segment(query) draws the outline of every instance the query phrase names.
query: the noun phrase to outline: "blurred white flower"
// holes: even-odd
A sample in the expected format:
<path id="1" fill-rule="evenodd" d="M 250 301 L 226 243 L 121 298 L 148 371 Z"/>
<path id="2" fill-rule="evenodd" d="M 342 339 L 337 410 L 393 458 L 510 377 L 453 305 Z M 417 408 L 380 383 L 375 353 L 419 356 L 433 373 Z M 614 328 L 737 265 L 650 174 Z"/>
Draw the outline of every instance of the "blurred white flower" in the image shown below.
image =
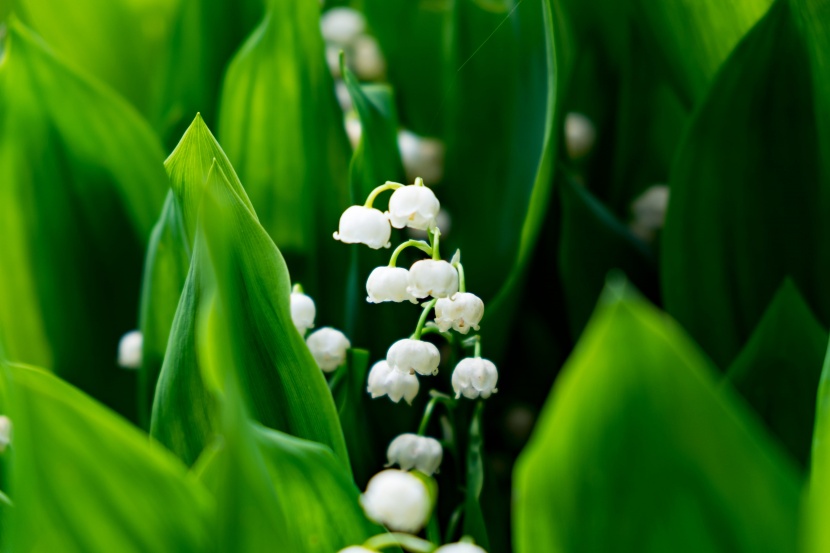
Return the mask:
<path id="1" fill-rule="evenodd" d="M 433 438 L 422 436 L 412 433 L 405 433 L 392 440 L 387 450 L 388 466 L 398 464 L 402 470 L 408 470 L 415 469 L 430 476 L 437 471 L 441 463 L 443 455 L 443 449 L 439 441 Z"/>
<path id="2" fill-rule="evenodd" d="M 387 394 L 393 402 L 398 403 L 402 397 L 410 406 L 419 391 L 419 383 L 418 379 L 415 375 L 407 373 L 391 368 L 385 359 L 374 364 L 369 373 L 367 390 L 371 395 L 373 399 Z"/>
<path id="3" fill-rule="evenodd" d="M 444 171 L 445 145 L 441 140 L 420 136 L 408 130 L 403 129 L 398 132 L 397 142 L 402 161 L 408 181 L 413 181 L 419 176 L 429 183 L 438 183 L 443 179 Z"/>
<path id="4" fill-rule="evenodd" d="M 338 103 L 340 106 L 343 113 L 350 113 L 353 108 L 353 103 L 347 85 L 341 80 L 335 80 L 335 92 Z"/>
<path id="5" fill-rule="evenodd" d="M 377 551 L 368 549 L 361 546 L 350 546 L 341 550 L 337 553 L 377 553 Z"/>
<path id="6" fill-rule="evenodd" d="M 422 375 L 437 375 L 440 362 L 440 353 L 437 347 L 432 343 L 413 339 L 402 339 L 392 344 L 387 353 L 386 360 L 391 368 L 406 373 L 416 372 Z"/>
<path id="7" fill-rule="evenodd" d="M 444 545 L 438 548 L 432 553 L 487 553 L 484 549 L 474 544 L 461 542 Z"/>
<path id="8" fill-rule="evenodd" d="M 133 330 L 123 335 L 119 342 L 117 364 L 123 368 L 134 369 L 138 369 L 142 366 L 143 352 L 143 334 L 138 330 Z"/>
<path id="9" fill-rule="evenodd" d="M 423 298 L 430 296 L 437 298 L 450 297 L 458 292 L 458 272 L 449 262 L 441 260 L 424 259 L 414 263 L 409 271 L 409 283 L 408 290 L 410 294 L 417 298 Z"/>
<path id="10" fill-rule="evenodd" d="M 393 227 L 400 229 L 407 227 L 424 230 L 435 227 L 438 213 L 440 209 L 440 203 L 432 190 L 426 186 L 415 184 L 401 187 L 395 190 L 389 200 L 388 216 Z"/>
<path id="11" fill-rule="evenodd" d="M 7 447 L 11 443 L 12 429 L 12 423 L 10 419 L 6 416 L 0 415 L 0 453 L 3 453 Z"/>
<path id="12" fill-rule="evenodd" d="M 362 243 L 373 249 L 378 249 L 390 246 L 391 228 L 385 214 L 379 210 L 362 206 L 355 205 L 348 208 L 341 216 L 339 223 L 339 232 L 334 233 L 334 238 L 345 243 Z"/>
<path id="13" fill-rule="evenodd" d="M 386 71 L 386 63 L 379 45 L 376 39 L 369 35 L 363 35 L 356 38 L 352 45 L 352 49 L 353 55 L 351 59 L 354 70 L 358 77 L 362 80 L 372 81 L 381 79 L 384 75 Z"/>
<path id="14" fill-rule="evenodd" d="M 309 328 L 313 328 L 316 314 L 316 310 L 314 302 L 311 297 L 301 292 L 292 292 L 290 296 L 290 306 L 292 321 L 299 332 L 303 337 Z"/>
<path id="15" fill-rule="evenodd" d="M 407 472 L 394 469 L 388 469 L 380 472 L 370 479 L 365 492 L 360 498 L 360 502 L 369 518 L 376 522 L 384 525 L 391 530 L 412 533 L 417 533 L 426 523 L 432 508 L 428 489 L 424 483 L 417 477 Z"/>
<path id="16" fill-rule="evenodd" d="M 649 243 L 654 240 L 657 232 L 663 228 L 670 195 L 669 187 L 665 185 L 654 185 L 647 189 L 631 204 L 633 219 L 629 225 L 631 232 Z"/>
<path id="17" fill-rule="evenodd" d="M 480 358 L 465 358 L 456 365 L 452 375 L 452 386 L 458 399 L 461 395 L 469 399 L 474 399 L 478 397 L 487 398 L 497 391 L 496 386 L 498 378 L 498 372 L 495 364 L 488 360 Z"/>
<path id="18" fill-rule="evenodd" d="M 412 296 L 408 291 L 409 272 L 405 268 L 381 266 L 374 269 L 370 274 L 367 280 L 366 287 L 368 296 L 367 301 L 371 303 L 379 303 L 387 301 L 398 302 L 409 301 L 413 303 L 417 303 L 417 299 Z"/>
<path id="19" fill-rule="evenodd" d="M 307 345 L 319 367 L 326 372 L 331 372 L 344 363 L 346 359 L 347 351 L 351 346 L 350 342 L 346 336 L 338 330 L 328 327 L 324 327 L 311 334 L 306 340 Z"/>
<path id="20" fill-rule="evenodd" d="M 340 56 L 341 48 L 336 45 L 330 44 L 325 46 L 325 56 L 327 65 L 331 74 L 334 79 L 341 79 Z"/>
<path id="21" fill-rule="evenodd" d="M 344 123 L 348 138 L 353 149 L 357 148 L 360 142 L 362 135 L 362 125 L 358 117 L 354 114 L 350 114 L 346 116 Z"/>
<path id="22" fill-rule="evenodd" d="M 346 7 L 336 7 L 326 11 L 322 14 L 320 22 L 321 28 L 321 33 L 325 42 L 334 44 L 343 47 L 349 46 L 359 37 L 365 33 L 366 29 L 366 23 L 364 15 L 356 10 Z"/>
<path id="23" fill-rule="evenodd" d="M 572 160 L 578 160 L 583 158 L 588 155 L 593 148 L 596 140 L 596 132 L 593 124 L 590 119 L 581 113 L 571 112 L 565 116 L 565 135 L 566 149 L 569 156 Z"/>
<path id="24" fill-rule="evenodd" d="M 442 298 L 437 301 L 435 307 L 435 323 L 442 332 L 446 332 L 451 328 L 463 334 L 467 334 L 471 328 L 479 331 L 479 325 L 484 313 L 484 302 L 473 293 L 459 292 L 450 298 Z"/>

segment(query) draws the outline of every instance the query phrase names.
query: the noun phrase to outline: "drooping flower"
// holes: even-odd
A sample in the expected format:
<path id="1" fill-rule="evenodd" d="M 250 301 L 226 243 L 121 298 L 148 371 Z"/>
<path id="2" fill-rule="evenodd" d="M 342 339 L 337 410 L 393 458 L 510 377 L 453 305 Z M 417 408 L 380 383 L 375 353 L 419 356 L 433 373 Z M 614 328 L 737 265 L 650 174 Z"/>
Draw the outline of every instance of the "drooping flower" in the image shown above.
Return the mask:
<path id="1" fill-rule="evenodd" d="M 407 472 L 394 469 L 388 469 L 380 472 L 370 479 L 365 492 L 360 496 L 360 502 L 369 518 L 376 522 L 384 525 L 391 530 L 412 533 L 418 532 L 426 523 L 432 508 L 429 492 L 425 484 L 417 477 Z"/>
<path id="2" fill-rule="evenodd" d="M 439 441 L 433 438 L 410 433 L 398 435 L 390 444 L 387 450 L 388 466 L 398 464 L 402 470 L 408 470 L 415 469 L 430 476 L 436 472 L 441 463 L 443 455 L 443 449 Z"/>
<path id="3" fill-rule="evenodd" d="M 373 249 L 388 248 L 390 245 L 391 229 L 388 218 L 378 209 L 355 205 L 348 208 L 341 216 L 339 223 L 339 231 L 333 234 L 334 238 L 345 243 L 362 243 Z"/>
<path id="4" fill-rule="evenodd" d="M 306 340 L 307 345 L 319 367 L 326 372 L 331 372 L 344 363 L 346 359 L 347 351 L 351 346 L 350 342 L 346 336 L 338 330 L 328 327 L 324 327 L 312 333 Z"/>
<path id="5" fill-rule="evenodd" d="M 392 226 L 399 229 L 406 227 L 423 230 L 435 227 L 438 214 L 440 207 L 440 203 L 432 190 L 422 185 L 416 184 L 401 187 L 395 190 L 389 200 L 388 216 Z"/>
<path id="6" fill-rule="evenodd" d="M 430 296 L 437 298 L 450 297 L 458 292 L 458 274 L 456 270 L 449 262 L 441 260 L 423 259 L 414 263 L 409 271 L 409 278 L 408 293 L 417 298 L 423 298 Z"/>
<path id="7" fill-rule="evenodd" d="M 408 292 L 409 278 L 409 271 L 405 268 L 381 266 L 374 269 L 370 274 L 367 280 L 366 286 L 367 294 L 367 301 L 371 303 L 379 303 L 387 301 L 399 302 L 408 301 L 413 303 L 417 303 L 417 299 Z"/>
<path id="8" fill-rule="evenodd" d="M 433 138 L 423 137 L 407 130 L 399 130 L 397 139 L 402 162 L 408 179 L 413 181 L 416 177 L 420 176 L 426 181 L 432 183 L 440 182 L 443 178 L 444 172 L 445 147 L 442 141 Z"/>
<path id="9" fill-rule="evenodd" d="M 474 399 L 479 397 L 486 398 L 497 391 L 496 386 L 498 378 L 498 372 L 495 364 L 486 359 L 478 358 L 465 358 L 456 365 L 452 375 L 452 385 L 458 399 L 462 395 L 469 399 Z"/>
<path id="10" fill-rule="evenodd" d="M 143 354 L 143 336 L 140 330 L 133 330 L 123 335 L 119 342 L 117 364 L 123 368 L 134 369 L 138 369 L 142 366 Z"/>
<path id="11" fill-rule="evenodd" d="M 392 344 L 387 353 L 386 360 L 391 368 L 406 373 L 416 372 L 423 375 L 437 375 L 440 362 L 440 352 L 434 344 L 420 340 L 410 339 L 402 339 Z"/>
<path id="12" fill-rule="evenodd" d="M 459 292 L 451 298 L 442 298 L 437 301 L 435 307 L 435 323 L 443 333 L 451 328 L 463 334 L 467 334 L 471 328 L 477 331 L 484 312 L 484 302 L 473 293 Z"/>
<path id="13" fill-rule="evenodd" d="M 291 292 L 290 299 L 290 305 L 292 321 L 301 335 L 304 336 L 308 329 L 313 328 L 316 314 L 316 309 L 314 301 L 307 295 L 301 292 Z"/>
<path id="14" fill-rule="evenodd" d="M 392 369 L 386 361 L 382 360 L 374 364 L 369 373 L 367 390 L 371 395 L 373 399 L 387 394 L 393 402 L 397 403 L 403 398 L 410 405 L 419 391 L 419 383 L 418 379 L 415 375 Z"/>

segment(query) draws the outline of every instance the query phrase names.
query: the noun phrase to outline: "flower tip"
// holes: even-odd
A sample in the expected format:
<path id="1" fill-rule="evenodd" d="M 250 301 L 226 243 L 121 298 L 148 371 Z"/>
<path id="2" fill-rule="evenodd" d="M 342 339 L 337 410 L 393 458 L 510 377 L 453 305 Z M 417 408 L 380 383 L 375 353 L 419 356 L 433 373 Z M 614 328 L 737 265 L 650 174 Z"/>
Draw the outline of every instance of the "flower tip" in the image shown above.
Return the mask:
<path id="1" fill-rule="evenodd" d="M 334 231 L 333 233 L 333 237 L 334 239 L 339 241 L 340 240 L 340 236 L 338 231 Z"/>

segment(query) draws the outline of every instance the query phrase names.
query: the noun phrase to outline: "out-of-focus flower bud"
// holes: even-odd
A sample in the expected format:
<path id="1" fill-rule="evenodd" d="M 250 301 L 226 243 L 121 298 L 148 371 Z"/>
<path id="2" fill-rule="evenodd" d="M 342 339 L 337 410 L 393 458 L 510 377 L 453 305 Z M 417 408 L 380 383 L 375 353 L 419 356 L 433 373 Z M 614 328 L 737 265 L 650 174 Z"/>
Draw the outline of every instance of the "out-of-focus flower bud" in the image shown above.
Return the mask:
<path id="1" fill-rule="evenodd" d="M 431 476 L 436 472 L 441 463 L 443 455 L 443 449 L 439 441 L 433 438 L 410 433 L 406 433 L 398 436 L 391 442 L 387 450 L 388 466 L 398 464 L 402 470 L 409 470 L 414 469 Z"/>
<path id="2" fill-rule="evenodd" d="M 393 469 L 387 469 L 377 474 L 370 480 L 364 493 L 360 498 L 360 502 L 369 518 L 383 525 L 392 530 L 416 534 L 426 523 L 432 509 L 432 502 L 426 485 L 417 477 L 407 472 Z"/>

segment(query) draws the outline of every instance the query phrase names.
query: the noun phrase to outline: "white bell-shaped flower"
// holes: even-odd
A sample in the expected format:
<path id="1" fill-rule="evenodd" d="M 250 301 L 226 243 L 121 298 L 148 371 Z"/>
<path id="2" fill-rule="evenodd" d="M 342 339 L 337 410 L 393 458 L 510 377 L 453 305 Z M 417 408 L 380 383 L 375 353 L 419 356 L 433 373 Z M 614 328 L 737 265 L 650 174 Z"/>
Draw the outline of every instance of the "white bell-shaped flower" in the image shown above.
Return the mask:
<path id="1" fill-rule="evenodd" d="M 435 227 L 437 218 L 440 208 L 440 203 L 432 190 L 425 186 L 416 184 L 404 186 L 395 190 L 389 199 L 388 216 L 392 226 L 399 229 L 406 227 L 423 230 Z"/>
<path id="2" fill-rule="evenodd" d="M 11 442 L 12 430 L 12 423 L 10 419 L 6 416 L 0 416 L 0 453 L 3 453 L 8 446 Z"/>
<path id="3" fill-rule="evenodd" d="M 474 399 L 479 397 L 486 398 L 497 391 L 496 386 L 498 378 L 498 372 L 495 364 L 488 360 L 480 358 L 465 358 L 456 365 L 452 375 L 452 386 L 457 398 L 462 395 L 469 399 Z"/>
<path id="4" fill-rule="evenodd" d="M 389 221 L 384 213 L 377 209 L 354 205 L 348 208 L 341 216 L 339 223 L 339 231 L 333 234 L 334 238 L 345 243 L 362 243 L 373 249 L 388 248 L 390 245 L 391 229 Z"/>
<path id="5" fill-rule="evenodd" d="M 366 31 L 366 23 L 364 15 L 356 10 L 346 7 L 335 7 L 324 12 L 320 18 L 321 33 L 325 42 L 335 44 L 339 46 L 346 46 L 350 45 Z"/>
<path id="6" fill-rule="evenodd" d="M 417 298 L 423 298 L 430 296 L 437 298 L 450 297 L 458 292 L 458 272 L 449 262 L 441 260 L 424 259 L 414 263 L 409 271 L 409 278 L 408 293 Z"/>
<path id="7" fill-rule="evenodd" d="M 360 496 L 360 502 L 369 518 L 380 524 L 384 525 L 391 530 L 416 534 L 426 524 L 432 508 L 429 492 L 424 482 L 408 472 L 394 469 L 388 469 L 380 472 L 370 479 L 365 492 Z"/>
<path id="8" fill-rule="evenodd" d="M 350 546 L 341 550 L 337 553 L 377 553 L 377 551 L 368 549 L 361 546 Z"/>
<path id="9" fill-rule="evenodd" d="M 143 352 L 143 336 L 140 330 L 133 330 L 123 335 L 119 342 L 117 364 L 123 368 L 134 369 L 138 369 L 142 366 Z"/>
<path id="10" fill-rule="evenodd" d="M 301 292 L 292 292 L 290 296 L 290 306 L 292 321 L 299 332 L 303 337 L 309 328 L 313 328 L 316 314 L 316 309 L 314 301 L 307 295 Z"/>
<path id="11" fill-rule="evenodd" d="M 387 450 L 388 466 L 398 464 L 402 470 L 409 470 L 414 469 L 431 476 L 437 471 L 441 463 L 443 455 L 443 449 L 439 441 L 433 438 L 410 433 L 397 436 L 390 444 Z"/>
<path id="12" fill-rule="evenodd" d="M 398 302 L 409 301 L 413 303 L 417 303 L 417 299 L 410 294 L 408 290 L 409 282 L 409 274 L 408 270 L 404 268 L 382 266 L 374 269 L 370 274 L 367 280 L 366 287 L 368 296 L 367 301 L 371 303 L 379 303 L 387 301 Z"/>
<path id="13" fill-rule="evenodd" d="M 416 372 L 422 375 L 437 375 L 440 362 L 440 352 L 434 344 L 420 340 L 410 339 L 402 339 L 392 344 L 387 353 L 386 360 L 391 368 L 406 373 Z"/>
<path id="14" fill-rule="evenodd" d="M 423 137 L 406 130 L 400 130 L 397 137 L 398 146 L 407 178 L 412 181 L 420 176 L 427 182 L 434 183 L 439 182 L 443 179 L 444 171 L 445 147 L 442 141 L 432 138 Z M 445 231 L 444 227 L 439 222 L 439 226 Z"/>
<path id="15" fill-rule="evenodd" d="M 581 113 L 571 112 L 565 116 L 565 143 L 567 152 L 570 159 L 579 160 L 587 156 L 593 148 L 596 141 L 596 131 L 594 126 L 590 119 Z"/>
<path id="16" fill-rule="evenodd" d="M 398 403 L 403 397 L 410 406 L 419 391 L 419 383 L 418 379 L 415 375 L 407 373 L 391 368 L 385 359 L 374 364 L 369 373 L 367 390 L 371 395 L 373 399 L 387 394 L 393 402 Z"/>
<path id="17" fill-rule="evenodd" d="M 437 301 L 435 307 L 435 323 L 442 332 L 446 332 L 451 328 L 463 334 L 467 334 L 470 329 L 479 330 L 479 325 L 484 313 L 484 302 L 473 293 L 460 292 L 449 298 L 442 298 Z"/>
<path id="18" fill-rule="evenodd" d="M 369 35 L 364 35 L 357 38 L 352 45 L 353 53 L 352 60 L 355 72 L 360 79 L 372 81 L 381 79 L 384 75 L 386 71 L 386 62 L 382 52 L 380 46 L 375 38 Z"/>
<path id="19" fill-rule="evenodd" d="M 488 553 L 484 549 L 472 543 L 466 543 L 461 542 L 443 545 L 434 551 L 434 553 Z"/>
<path id="20" fill-rule="evenodd" d="M 344 363 L 346 359 L 347 351 L 351 346 L 350 342 L 346 336 L 338 330 L 328 327 L 324 327 L 312 333 L 306 340 L 307 345 L 319 367 L 326 372 L 331 372 Z"/>

